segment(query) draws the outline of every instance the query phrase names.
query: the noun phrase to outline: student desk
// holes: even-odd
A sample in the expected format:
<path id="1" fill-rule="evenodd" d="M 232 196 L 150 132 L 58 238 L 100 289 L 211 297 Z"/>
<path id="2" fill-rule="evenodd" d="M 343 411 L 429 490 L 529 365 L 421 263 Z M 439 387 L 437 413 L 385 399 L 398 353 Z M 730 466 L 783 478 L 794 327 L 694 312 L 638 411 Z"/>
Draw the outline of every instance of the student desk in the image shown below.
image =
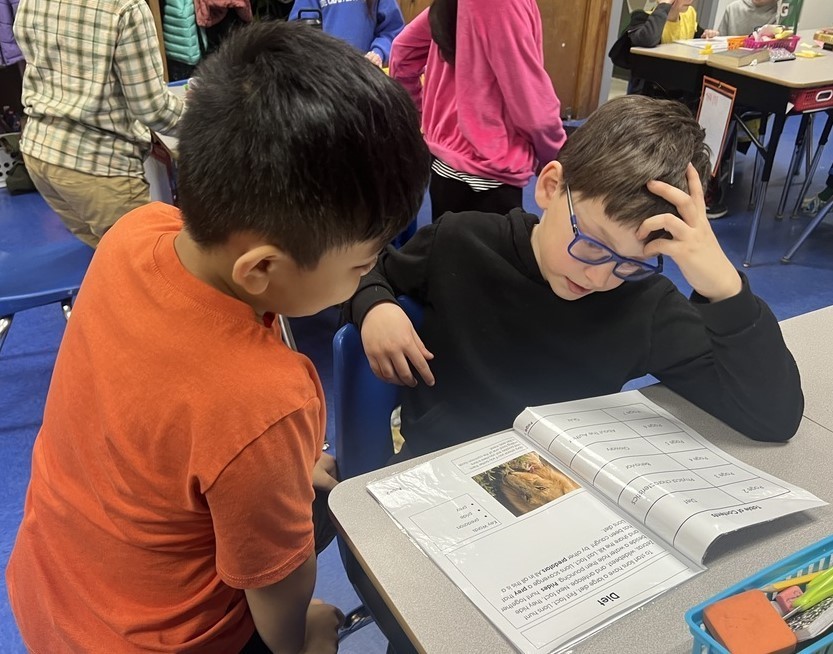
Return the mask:
<path id="1" fill-rule="evenodd" d="M 791 93 L 802 90 L 819 89 L 833 84 L 833 53 L 826 51 L 822 57 L 811 59 L 798 58 L 792 61 L 775 63 L 769 62 L 738 68 L 711 62 L 707 56 L 700 55 L 697 49 L 679 44 L 668 44 L 650 48 L 631 48 L 632 71 L 634 75 L 656 82 L 667 88 L 688 92 L 700 96 L 703 75 L 708 75 L 737 88 L 735 105 L 773 115 L 773 121 L 768 142 L 761 150 L 763 161 L 754 213 L 743 264 L 750 265 L 767 190 L 777 149 L 786 119 L 790 115 L 799 115 L 790 100 Z M 803 43 L 812 42 L 813 30 L 799 31 Z"/>
<path id="2" fill-rule="evenodd" d="M 430 459 L 430 455 L 342 482 L 330 495 L 330 508 L 339 531 L 415 648 L 430 654 L 482 652 L 505 654 L 514 651 L 501 635 L 462 593 L 400 530 L 366 490 L 366 484 Z M 831 534 L 833 507 L 829 506 L 752 527 L 720 539 L 713 545 L 706 560 L 708 570 L 602 630 L 573 649 L 576 653 L 611 652 L 650 654 L 690 654 L 693 642 L 684 620 L 685 611 L 714 594 L 784 557 Z M 662 386 L 643 389 L 646 396 L 674 414 L 733 456 L 806 489 L 833 503 L 829 466 L 833 429 L 833 411 L 827 406 L 833 393 L 833 345 L 823 335 L 833 330 L 833 307 L 786 321 L 781 327 L 800 367 L 807 403 L 806 415 L 794 440 L 788 445 L 758 443 L 748 440 Z M 543 539 L 559 538 L 557 533 L 539 535 Z"/>

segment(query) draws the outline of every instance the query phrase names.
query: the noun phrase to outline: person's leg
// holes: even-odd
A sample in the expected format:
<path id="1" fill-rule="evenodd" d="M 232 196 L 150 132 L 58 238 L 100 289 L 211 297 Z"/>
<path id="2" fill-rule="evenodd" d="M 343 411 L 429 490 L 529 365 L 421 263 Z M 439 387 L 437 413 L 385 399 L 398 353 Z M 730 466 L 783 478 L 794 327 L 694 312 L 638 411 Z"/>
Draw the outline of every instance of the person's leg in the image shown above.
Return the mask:
<path id="1" fill-rule="evenodd" d="M 62 219 L 72 233 L 92 247 L 96 247 L 104 233 L 125 213 L 150 202 L 149 185 L 143 177 L 130 177 L 126 176 L 108 177 L 94 176 L 47 163 L 25 156 L 26 165 L 36 187 L 50 205 Z"/>
<path id="2" fill-rule="evenodd" d="M 64 169 L 25 155 L 24 160 L 27 170 L 36 188 L 52 210 L 56 213 L 71 233 L 81 241 L 93 247 L 97 244 L 98 240 L 92 233 L 87 225 L 71 204 L 64 199 L 60 193 L 61 179 Z"/>
<path id="3" fill-rule="evenodd" d="M 492 189 L 476 191 L 463 181 L 442 177 L 432 170 L 429 188 L 432 207 L 432 222 L 436 222 L 439 217 L 447 212 L 478 211 L 492 213 L 505 214 L 517 207 L 522 207 L 523 195 L 523 188 L 504 184 Z"/>
<path id="4" fill-rule="evenodd" d="M 70 203 L 88 226 L 96 245 L 106 232 L 117 220 L 130 211 L 150 202 L 149 186 L 144 177 L 119 176 L 115 177 L 98 177 L 72 171 L 70 177 L 60 190 L 62 197 Z"/>
<path id="5" fill-rule="evenodd" d="M 476 192 L 474 194 L 474 203 L 471 209 L 484 212 L 502 214 L 506 214 L 516 208 L 522 207 L 523 203 L 523 188 L 517 187 L 506 184 L 503 184 L 497 188 Z"/>
<path id="6" fill-rule="evenodd" d="M 444 177 L 432 170 L 429 185 L 429 194 L 431 199 L 432 217 L 432 222 L 436 222 L 444 213 L 471 210 L 475 201 L 473 197 L 475 193 L 467 183 L 461 181 Z"/>

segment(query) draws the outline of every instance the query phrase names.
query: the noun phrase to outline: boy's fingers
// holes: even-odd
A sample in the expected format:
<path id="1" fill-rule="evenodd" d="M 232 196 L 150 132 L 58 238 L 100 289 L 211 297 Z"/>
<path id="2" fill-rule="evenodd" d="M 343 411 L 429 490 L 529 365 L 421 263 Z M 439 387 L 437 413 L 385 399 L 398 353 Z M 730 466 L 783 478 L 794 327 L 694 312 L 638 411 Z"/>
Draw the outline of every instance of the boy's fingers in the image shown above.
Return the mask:
<path id="1" fill-rule="evenodd" d="M 412 387 L 416 386 L 416 382 L 410 369 L 408 362 L 408 357 L 404 354 L 397 354 L 392 360 L 394 368 L 394 372 L 399 381 L 405 385 Z"/>
<path id="2" fill-rule="evenodd" d="M 702 200 L 704 197 L 704 190 L 701 181 L 700 176 L 695 168 L 693 164 L 689 163 L 686 171 L 689 194 L 696 202 Z"/>
<path id="3" fill-rule="evenodd" d="M 682 214 L 686 208 L 692 203 L 692 197 L 687 193 L 681 189 L 661 181 L 657 180 L 650 180 L 647 185 L 649 191 L 655 195 L 666 200 L 675 206 Z"/>
<path id="4" fill-rule="evenodd" d="M 416 347 L 408 352 L 408 356 L 414 368 L 428 386 L 433 386 L 435 382 L 433 374 L 427 361 L 420 348 Z"/>
<path id="5" fill-rule="evenodd" d="M 387 359 L 377 359 L 375 365 L 371 364 L 371 367 L 376 375 L 378 377 L 384 381 L 390 383 L 400 383 L 397 376 L 394 373 L 391 365 Z"/>
<path id="6" fill-rule="evenodd" d="M 427 349 L 422 341 L 416 332 L 417 331 L 413 331 L 414 339 L 418 346 L 423 357 L 429 360 L 434 358 L 434 355 Z"/>
<path id="7" fill-rule="evenodd" d="M 691 229 L 685 222 L 678 217 L 672 214 L 660 214 L 646 219 L 639 227 L 636 234 L 637 238 L 641 240 L 648 238 L 651 233 L 660 230 L 664 230 L 670 234 L 674 239 L 680 239 L 685 237 L 687 231 Z M 659 240 L 668 240 L 666 239 L 656 239 Z"/>

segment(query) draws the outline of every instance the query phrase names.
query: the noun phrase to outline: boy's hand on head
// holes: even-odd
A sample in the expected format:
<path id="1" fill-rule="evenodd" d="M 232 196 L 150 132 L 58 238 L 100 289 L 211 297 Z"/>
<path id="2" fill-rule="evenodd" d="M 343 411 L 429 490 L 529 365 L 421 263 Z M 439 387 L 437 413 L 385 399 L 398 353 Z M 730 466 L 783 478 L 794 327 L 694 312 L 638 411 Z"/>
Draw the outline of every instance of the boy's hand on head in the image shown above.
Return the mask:
<path id="1" fill-rule="evenodd" d="M 711 39 L 720 35 L 719 31 L 717 30 L 711 29 L 707 29 L 703 31 L 702 37 L 706 39 Z"/>
<path id="2" fill-rule="evenodd" d="M 394 302 L 383 302 L 372 307 L 365 316 L 361 331 L 362 343 L 371 368 L 375 375 L 386 382 L 414 387 L 418 384 L 411 369 L 411 364 L 429 387 L 434 385 L 434 377 L 427 362 L 433 358 L 433 354 L 426 349 L 405 312 Z"/>
<path id="3" fill-rule="evenodd" d="M 365 56 L 365 58 L 378 67 L 382 68 L 383 62 L 381 57 L 378 53 L 374 51 L 369 51 Z"/>
<path id="4" fill-rule="evenodd" d="M 328 492 L 334 489 L 338 482 L 338 477 L 335 457 L 323 452 L 313 469 L 313 486 L 316 490 Z"/>
<path id="5" fill-rule="evenodd" d="M 739 293 L 742 287 L 741 277 L 723 251 L 707 219 L 703 190 L 699 177 L 693 166 L 689 164 L 687 174 L 689 193 L 663 182 L 653 180 L 648 183 L 648 188 L 651 192 L 673 204 L 678 210 L 680 217 L 669 213 L 653 216 L 644 221 L 636 232 L 637 239 L 644 240 L 654 231 L 664 230 L 672 237 L 655 239 L 644 246 L 644 256 L 653 257 L 661 254 L 672 258 L 677 264 L 688 282 L 699 294 L 713 302 L 729 298 Z"/>
<path id="6" fill-rule="evenodd" d="M 303 654 L 335 654 L 338 649 L 338 630 L 344 622 L 344 615 L 337 607 L 327 604 L 317 599 L 312 599 L 307 612 L 306 635 Z"/>

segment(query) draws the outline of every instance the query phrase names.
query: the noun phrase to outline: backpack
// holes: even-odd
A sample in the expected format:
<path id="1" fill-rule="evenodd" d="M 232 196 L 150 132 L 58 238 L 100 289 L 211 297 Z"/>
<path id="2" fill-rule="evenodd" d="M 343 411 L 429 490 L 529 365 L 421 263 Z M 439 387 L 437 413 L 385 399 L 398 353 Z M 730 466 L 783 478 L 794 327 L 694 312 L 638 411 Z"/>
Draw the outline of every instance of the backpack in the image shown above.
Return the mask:
<path id="1" fill-rule="evenodd" d="M 5 186 L 10 194 L 17 194 L 29 192 L 36 190 L 23 162 L 19 147 L 20 133 L 0 134 L 0 160 L 4 160 L 5 176 Z"/>

